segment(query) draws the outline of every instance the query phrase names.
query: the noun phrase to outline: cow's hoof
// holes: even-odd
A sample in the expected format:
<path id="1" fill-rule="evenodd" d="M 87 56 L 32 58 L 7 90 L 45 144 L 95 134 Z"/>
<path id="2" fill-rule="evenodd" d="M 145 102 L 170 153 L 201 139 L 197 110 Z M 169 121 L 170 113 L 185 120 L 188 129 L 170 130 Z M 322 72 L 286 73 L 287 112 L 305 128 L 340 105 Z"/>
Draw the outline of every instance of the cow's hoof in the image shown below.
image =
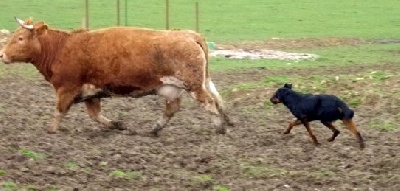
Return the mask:
<path id="1" fill-rule="evenodd" d="M 230 120 L 227 120 L 226 124 L 228 125 L 226 126 L 233 127 L 236 125 Z"/>
<path id="2" fill-rule="evenodd" d="M 159 134 L 160 130 L 158 129 L 153 129 L 150 133 L 151 136 L 154 137 L 159 137 Z"/>
<path id="3" fill-rule="evenodd" d="M 290 134 L 290 131 L 286 131 L 282 134 Z"/>
<path id="4" fill-rule="evenodd" d="M 219 134 L 226 134 L 227 133 L 227 129 L 222 127 L 218 127 L 220 128 L 216 128 L 216 133 Z"/>
<path id="5" fill-rule="evenodd" d="M 362 151 L 365 147 L 365 143 L 363 142 L 361 143 L 360 144 L 360 148 Z"/>
<path id="6" fill-rule="evenodd" d="M 111 129 L 124 130 L 128 129 L 123 125 L 123 123 L 119 121 L 113 121 L 111 122 L 112 124 Z"/>

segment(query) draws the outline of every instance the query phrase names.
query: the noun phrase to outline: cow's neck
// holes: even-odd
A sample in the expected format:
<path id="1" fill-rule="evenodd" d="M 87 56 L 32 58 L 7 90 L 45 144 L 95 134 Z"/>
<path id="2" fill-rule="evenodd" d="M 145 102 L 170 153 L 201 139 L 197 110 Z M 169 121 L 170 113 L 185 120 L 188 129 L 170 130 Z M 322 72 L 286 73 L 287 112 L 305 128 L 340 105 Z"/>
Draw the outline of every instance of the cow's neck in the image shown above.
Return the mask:
<path id="1" fill-rule="evenodd" d="M 66 41 L 69 36 L 70 35 L 66 32 L 55 30 L 51 30 L 51 29 L 47 31 L 47 34 L 42 36 L 38 38 L 39 41 L 41 46 L 41 50 L 39 54 L 38 54 L 32 59 L 32 63 L 39 71 L 44 76 L 47 81 L 49 81 L 52 75 L 51 67 L 55 61 L 55 60 L 59 55 L 59 54 L 63 48 Z"/>

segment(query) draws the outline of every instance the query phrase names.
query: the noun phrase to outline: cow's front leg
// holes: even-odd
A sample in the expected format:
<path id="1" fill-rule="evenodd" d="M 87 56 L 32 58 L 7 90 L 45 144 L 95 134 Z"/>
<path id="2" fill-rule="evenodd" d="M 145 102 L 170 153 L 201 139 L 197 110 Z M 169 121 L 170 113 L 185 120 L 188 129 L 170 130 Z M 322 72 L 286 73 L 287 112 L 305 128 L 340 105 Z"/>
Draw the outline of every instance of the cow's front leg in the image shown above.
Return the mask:
<path id="1" fill-rule="evenodd" d="M 93 98 L 85 101 L 85 106 L 86 104 L 88 114 L 92 120 L 93 119 L 95 121 L 104 125 L 108 128 L 123 130 L 127 128 L 124 128 L 120 122 L 116 122 L 111 120 L 107 118 L 101 114 L 101 100 L 97 98 Z"/>
<path id="2" fill-rule="evenodd" d="M 57 133 L 59 124 L 63 118 L 67 113 L 73 103 L 74 98 L 78 95 L 79 91 L 79 88 L 59 88 L 57 91 L 57 99 L 56 108 L 53 120 L 49 127 L 48 126 L 47 132 L 51 134 Z"/>

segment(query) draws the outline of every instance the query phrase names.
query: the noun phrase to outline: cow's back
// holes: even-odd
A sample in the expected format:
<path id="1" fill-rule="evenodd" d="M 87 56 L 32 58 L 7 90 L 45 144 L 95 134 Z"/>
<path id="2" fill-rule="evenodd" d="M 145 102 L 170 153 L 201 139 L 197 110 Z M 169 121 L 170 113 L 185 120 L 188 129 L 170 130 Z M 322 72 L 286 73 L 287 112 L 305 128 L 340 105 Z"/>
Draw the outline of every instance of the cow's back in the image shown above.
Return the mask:
<path id="1" fill-rule="evenodd" d="M 68 65 L 79 65 L 80 75 L 84 76 L 83 79 L 88 79 L 83 83 L 90 83 L 100 87 L 117 85 L 122 86 L 127 85 L 137 87 L 147 86 L 152 87 L 158 84 L 163 76 L 176 76 L 183 79 L 189 75 L 194 75 L 190 71 L 199 71 L 198 76 L 193 77 L 203 78 L 206 68 L 206 53 L 201 44 L 201 36 L 196 33 L 187 31 L 174 31 L 128 28 L 110 28 L 107 29 L 76 33 L 67 44 L 64 53 L 64 57 L 75 58 L 69 61 L 77 63 L 65 63 Z"/>

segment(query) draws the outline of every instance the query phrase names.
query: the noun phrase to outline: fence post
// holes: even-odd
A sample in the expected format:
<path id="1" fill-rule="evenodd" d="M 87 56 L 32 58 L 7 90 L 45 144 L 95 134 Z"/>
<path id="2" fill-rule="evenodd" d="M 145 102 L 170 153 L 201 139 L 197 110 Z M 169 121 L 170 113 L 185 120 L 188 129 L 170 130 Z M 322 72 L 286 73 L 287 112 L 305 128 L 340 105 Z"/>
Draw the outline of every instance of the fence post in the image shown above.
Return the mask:
<path id="1" fill-rule="evenodd" d="M 117 0 L 116 4 L 118 5 L 116 5 L 117 9 L 117 26 L 121 25 L 120 24 L 120 0 Z"/>
<path id="2" fill-rule="evenodd" d="M 128 5 L 127 7 L 128 2 L 129 1 L 125 0 L 125 26 L 128 26 L 128 7 L 127 9 Z"/>
<path id="3" fill-rule="evenodd" d="M 196 1 L 195 6 L 195 15 L 196 13 L 195 18 L 196 32 L 199 32 L 199 3 L 200 2 Z"/>
<path id="4" fill-rule="evenodd" d="M 166 0 L 166 29 L 169 30 L 169 0 Z"/>
<path id="5" fill-rule="evenodd" d="M 85 0 L 85 17 L 83 23 L 83 28 L 88 29 L 89 29 L 89 4 L 88 0 Z"/>

